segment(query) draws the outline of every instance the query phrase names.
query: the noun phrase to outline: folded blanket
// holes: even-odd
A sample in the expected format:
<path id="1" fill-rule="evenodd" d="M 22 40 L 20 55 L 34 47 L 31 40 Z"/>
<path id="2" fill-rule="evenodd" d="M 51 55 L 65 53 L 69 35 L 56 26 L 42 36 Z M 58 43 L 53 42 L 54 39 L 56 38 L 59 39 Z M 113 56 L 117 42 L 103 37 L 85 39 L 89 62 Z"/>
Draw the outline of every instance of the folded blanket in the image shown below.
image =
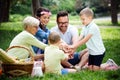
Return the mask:
<path id="1" fill-rule="evenodd" d="M 0 60 L 4 63 L 16 63 L 16 60 L 10 56 L 8 56 L 6 52 L 2 49 L 0 47 Z"/>

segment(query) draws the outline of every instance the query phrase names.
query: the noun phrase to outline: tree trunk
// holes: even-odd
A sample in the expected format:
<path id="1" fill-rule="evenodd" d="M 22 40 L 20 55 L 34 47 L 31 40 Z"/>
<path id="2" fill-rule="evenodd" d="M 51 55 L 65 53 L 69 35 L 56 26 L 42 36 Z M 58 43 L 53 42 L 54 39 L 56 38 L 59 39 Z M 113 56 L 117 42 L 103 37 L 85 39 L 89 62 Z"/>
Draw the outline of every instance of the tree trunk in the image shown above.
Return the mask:
<path id="1" fill-rule="evenodd" d="M 118 3 L 117 5 L 117 0 L 111 0 L 111 12 L 112 24 L 118 24 L 117 15 L 118 12 L 117 11 Z"/>
<path id="2" fill-rule="evenodd" d="M 0 0 L 0 22 L 7 22 L 9 19 L 9 12 L 10 4 L 10 0 Z"/>
<path id="3" fill-rule="evenodd" d="M 32 0 L 32 15 L 35 16 L 36 11 L 40 6 L 40 0 Z"/>

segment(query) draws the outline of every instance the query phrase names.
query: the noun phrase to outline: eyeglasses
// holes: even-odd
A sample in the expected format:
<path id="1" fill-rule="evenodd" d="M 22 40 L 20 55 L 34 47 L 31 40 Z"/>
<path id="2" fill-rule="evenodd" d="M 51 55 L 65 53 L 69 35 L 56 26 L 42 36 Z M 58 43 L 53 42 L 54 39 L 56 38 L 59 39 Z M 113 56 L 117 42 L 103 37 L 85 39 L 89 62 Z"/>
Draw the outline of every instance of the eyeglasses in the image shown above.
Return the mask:
<path id="1" fill-rule="evenodd" d="M 68 22 L 58 22 L 59 25 L 68 24 Z"/>

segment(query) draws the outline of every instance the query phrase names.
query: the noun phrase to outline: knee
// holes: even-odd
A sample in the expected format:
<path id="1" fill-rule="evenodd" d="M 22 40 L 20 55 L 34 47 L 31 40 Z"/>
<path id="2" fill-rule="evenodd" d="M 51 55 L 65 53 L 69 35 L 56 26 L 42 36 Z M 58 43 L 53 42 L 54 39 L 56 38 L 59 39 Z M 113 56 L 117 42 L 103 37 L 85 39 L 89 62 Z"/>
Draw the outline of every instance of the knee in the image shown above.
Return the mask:
<path id="1" fill-rule="evenodd" d="M 87 59 L 88 59 L 89 53 L 85 53 L 82 57 L 86 58 Z"/>

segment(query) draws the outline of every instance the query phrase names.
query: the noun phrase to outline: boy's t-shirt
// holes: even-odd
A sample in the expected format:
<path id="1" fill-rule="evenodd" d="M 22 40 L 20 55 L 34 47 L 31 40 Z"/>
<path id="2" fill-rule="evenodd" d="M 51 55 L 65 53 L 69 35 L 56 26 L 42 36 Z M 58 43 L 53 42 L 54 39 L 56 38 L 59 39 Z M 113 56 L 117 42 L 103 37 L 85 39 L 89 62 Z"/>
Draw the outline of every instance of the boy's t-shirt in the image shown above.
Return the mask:
<path id="1" fill-rule="evenodd" d="M 45 72 L 48 73 L 52 73 L 61 74 L 61 70 L 62 68 L 61 64 L 61 60 L 63 60 L 67 57 L 62 50 L 60 50 L 58 46 L 51 45 L 45 48 L 44 58 L 45 68 Z"/>
<path id="2" fill-rule="evenodd" d="M 82 28 L 81 35 L 85 36 L 84 37 L 88 35 L 88 34 L 92 34 L 92 36 L 86 43 L 87 48 L 89 49 L 89 53 L 92 55 L 100 55 L 104 53 L 105 52 L 105 48 L 100 34 L 100 31 L 97 25 L 92 21 L 89 25 Z"/>

